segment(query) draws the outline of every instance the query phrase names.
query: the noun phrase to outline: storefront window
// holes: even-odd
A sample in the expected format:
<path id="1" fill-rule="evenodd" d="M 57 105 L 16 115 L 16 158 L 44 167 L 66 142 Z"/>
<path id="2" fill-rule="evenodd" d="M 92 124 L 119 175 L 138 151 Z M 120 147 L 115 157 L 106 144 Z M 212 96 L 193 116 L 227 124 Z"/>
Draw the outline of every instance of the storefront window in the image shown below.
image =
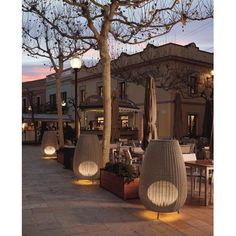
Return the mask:
<path id="1" fill-rule="evenodd" d="M 193 137 L 194 137 L 198 134 L 196 134 L 197 120 L 197 115 L 195 114 L 189 114 L 187 118 L 188 126 L 188 136 Z"/>
<path id="2" fill-rule="evenodd" d="M 103 129 L 104 123 L 104 117 L 97 117 L 97 128 L 99 129 Z"/>
<path id="3" fill-rule="evenodd" d="M 127 128 L 128 126 L 128 116 L 121 116 L 121 127 L 123 128 Z"/>

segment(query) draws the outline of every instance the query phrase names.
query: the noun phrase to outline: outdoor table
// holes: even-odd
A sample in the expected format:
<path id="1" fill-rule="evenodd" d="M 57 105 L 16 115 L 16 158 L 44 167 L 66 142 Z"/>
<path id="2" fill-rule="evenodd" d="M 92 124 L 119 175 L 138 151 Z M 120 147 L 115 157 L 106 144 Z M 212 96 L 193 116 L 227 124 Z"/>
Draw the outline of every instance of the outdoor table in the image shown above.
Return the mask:
<path id="1" fill-rule="evenodd" d="M 201 170 L 200 171 L 201 175 L 203 172 L 205 176 L 203 176 L 205 180 L 205 195 L 204 199 L 205 205 L 206 207 L 208 204 L 208 185 L 210 176 L 210 172 L 213 172 L 214 170 L 213 161 L 211 160 L 197 160 L 195 161 L 189 161 L 185 162 L 185 165 L 191 168 L 191 197 L 192 195 L 193 177 L 193 169 L 197 168 Z"/>

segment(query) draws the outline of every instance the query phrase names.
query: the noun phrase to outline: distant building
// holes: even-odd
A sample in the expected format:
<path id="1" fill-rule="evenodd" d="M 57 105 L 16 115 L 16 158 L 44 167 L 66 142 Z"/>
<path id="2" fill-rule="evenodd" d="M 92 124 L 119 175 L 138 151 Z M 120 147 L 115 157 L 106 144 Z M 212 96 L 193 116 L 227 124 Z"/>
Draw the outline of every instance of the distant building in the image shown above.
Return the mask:
<path id="1" fill-rule="evenodd" d="M 22 83 L 22 142 L 31 142 L 35 141 L 35 126 L 37 130 L 37 140 L 39 140 L 42 127 L 46 127 L 46 126 L 50 127 L 54 126 L 56 127 L 58 117 L 57 116 L 52 108 L 46 102 L 46 79 L 39 79 L 41 80 L 30 81 Z M 63 115 L 63 120 L 69 122 L 70 120 L 68 115 Z"/>
<path id="2" fill-rule="evenodd" d="M 148 45 L 144 51 L 133 55 L 129 55 L 122 53 L 120 57 L 112 62 L 112 89 L 117 89 L 119 94 L 120 106 L 119 110 L 120 114 L 120 128 L 134 130 L 138 129 L 138 138 L 140 139 L 142 135 L 143 109 L 144 105 L 145 75 L 150 72 L 153 76 L 160 77 L 167 80 L 172 76 L 171 80 L 179 83 L 181 75 L 184 81 L 190 81 L 185 89 L 185 94 L 190 95 L 182 99 L 183 119 L 184 135 L 200 136 L 202 131 L 205 101 L 203 98 L 194 95 L 198 93 L 197 88 L 199 84 L 199 80 L 203 80 L 210 77 L 210 72 L 213 68 L 213 54 L 211 53 L 199 50 L 194 43 L 184 46 L 170 43 L 159 47 Z M 90 68 L 82 67 L 78 74 L 78 103 L 80 104 L 81 122 L 82 129 L 89 130 L 89 122 L 93 121 L 95 131 L 102 129 L 103 123 L 103 118 L 102 95 L 103 90 L 102 85 L 102 68 L 100 62 L 95 66 Z M 157 125 L 159 137 L 173 137 L 173 127 L 174 99 L 176 90 L 174 85 L 172 89 L 166 90 L 162 88 L 157 88 Z M 63 74 L 62 79 L 62 92 L 68 101 L 74 98 L 74 75 L 72 69 L 66 69 Z M 54 73 L 46 77 L 46 101 L 53 103 L 52 97 L 55 96 L 55 82 Z M 74 118 L 72 106 L 70 107 L 69 112 Z M 122 101 L 126 106 L 121 107 Z M 169 67 L 169 70 L 164 67 Z M 168 78 L 167 73 L 170 74 Z"/>
<path id="3" fill-rule="evenodd" d="M 119 127 L 121 132 L 121 136 L 136 139 L 142 139 L 142 133 L 144 104 L 145 84 L 146 76 L 152 76 L 156 79 L 157 107 L 157 124 L 158 135 L 160 138 L 173 137 L 174 111 L 174 99 L 177 90 L 181 90 L 182 95 L 183 135 L 188 136 L 201 136 L 202 132 L 204 115 L 205 99 L 198 94 L 209 96 L 204 86 L 212 78 L 210 73 L 213 68 L 213 54 L 208 52 L 202 51 L 193 43 L 183 46 L 171 43 L 157 47 L 149 44 L 144 51 L 136 54 L 130 55 L 122 53 L 118 59 L 112 61 L 112 90 L 117 90 L 119 107 Z M 78 71 L 78 82 L 77 87 L 78 101 L 82 132 L 92 132 L 102 136 L 103 122 L 103 94 L 102 71 L 101 63 L 96 64 L 98 65 L 88 68 L 84 66 Z M 61 82 L 61 89 L 62 99 L 65 103 L 66 109 L 72 120 L 71 124 L 73 125 L 74 109 L 72 104 L 74 97 L 74 75 L 73 70 L 69 68 L 63 71 Z M 51 74 L 46 77 L 45 92 L 46 102 L 51 108 L 55 107 L 56 97 L 55 74 Z"/>

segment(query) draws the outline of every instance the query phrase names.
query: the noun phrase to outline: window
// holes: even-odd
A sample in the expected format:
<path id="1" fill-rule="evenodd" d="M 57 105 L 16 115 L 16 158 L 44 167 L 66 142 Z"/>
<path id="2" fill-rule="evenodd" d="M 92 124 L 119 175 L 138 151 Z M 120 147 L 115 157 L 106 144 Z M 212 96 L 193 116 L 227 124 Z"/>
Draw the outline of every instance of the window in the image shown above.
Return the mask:
<path id="1" fill-rule="evenodd" d="M 25 113 L 27 110 L 26 98 L 23 98 L 22 105 L 23 112 Z"/>
<path id="2" fill-rule="evenodd" d="M 195 114 L 188 114 L 187 118 L 188 132 L 188 136 L 191 137 L 195 137 L 197 134 L 196 130 L 197 126 L 197 115 Z"/>
<path id="3" fill-rule="evenodd" d="M 65 104 L 66 107 L 67 102 L 66 104 L 67 98 L 67 92 L 62 92 L 61 94 L 62 104 Z"/>
<path id="4" fill-rule="evenodd" d="M 67 92 L 63 92 L 62 91 L 61 96 L 62 101 L 65 101 L 66 103 L 67 97 Z"/>
<path id="5" fill-rule="evenodd" d="M 189 93 L 190 97 L 192 95 L 196 95 L 198 92 L 198 79 L 196 75 L 191 75 L 189 78 Z"/>
<path id="6" fill-rule="evenodd" d="M 128 126 L 128 116 L 121 116 L 121 127 L 123 128 L 127 128 Z"/>
<path id="7" fill-rule="evenodd" d="M 118 85 L 120 85 L 119 92 L 120 92 L 119 96 L 121 99 L 125 99 L 125 95 L 126 91 L 125 92 L 126 85 L 125 87 L 125 82 L 122 82 Z"/>
<path id="8" fill-rule="evenodd" d="M 40 112 L 41 98 L 42 97 L 38 96 L 36 98 L 36 111 L 39 112 Z"/>
<path id="9" fill-rule="evenodd" d="M 102 97 L 103 95 L 103 86 L 98 86 L 98 95 Z"/>
<path id="10" fill-rule="evenodd" d="M 50 108 L 51 110 L 55 110 L 56 108 L 56 94 L 51 94 L 49 98 L 50 100 Z"/>
<path id="11" fill-rule="evenodd" d="M 82 89 L 80 91 L 80 102 L 84 102 L 85 100 L 85 91 L 86 90 Z"/>
<path id="12" fill-rule="evenodd" d="M 97 117 L 97 128 L 99 129 L 103 129 L 104 123 L 104 117 Z"/>

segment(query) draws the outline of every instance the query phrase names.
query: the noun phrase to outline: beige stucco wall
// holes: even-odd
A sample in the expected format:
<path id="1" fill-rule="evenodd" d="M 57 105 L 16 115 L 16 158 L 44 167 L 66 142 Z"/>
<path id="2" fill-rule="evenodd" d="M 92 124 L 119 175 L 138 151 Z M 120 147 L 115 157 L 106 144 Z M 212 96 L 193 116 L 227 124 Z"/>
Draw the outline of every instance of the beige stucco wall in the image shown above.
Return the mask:
<path id="1" fill-rule="evenodd" d="M 195 45 L 183 46 L 172 44 L 168 44 L 160 47 L 156 47 L 149 45 L 142 54 L 146 59 L 152 61 L 152 66 L 157 67 L 163 62 L 157 60 L 171 56 L 178 58 L 178 64 L 184 66 L 186 65 L 194 71 L 198 71 L 202 73 L 209 73 L 211 66 L 213 63 L 213 55 L 210 53 L 204 52 L 198 49 Z M 162 89 L 157 89 L 157 123 L 158 135 L 160 138 L 173 137 L 174 110 L 174 103 L 175 91 L 165 91 Z M 78 103 L 79 101 L 79 91 L 81 87 L 85 87 L 85 96 L 86 98 L 92 95 L 98 94 L 97 86 L 102 84 L 101 63 L 91 68 L 82 67 L 78 75 Z M 127 98 L 134 102 L 141 110 L 136 114 L 136 122 L 135 126 L 139 128 L 139 138 L 142 139 L 143 110 L 145 91 L 144 82 L 142 86 L 132 82 L 126 82 L 126 92 Z M 187 115 L 190 113 L 198 115 L 197 131 L 197 135 L 201 135 L 204 115 L 204 99 L 198 98 L 200 99 L 183 99 L 183 125 L 185 134 L 187 134 Z M 144 62 L 138 54 L 129 56 L 122 54 L 119 60 L 119 64 L 117 68 L 127 67 L 127 70 L 133 71 L 139 70 L 140 74 L 143 71 L 148 71 L 149 64 Z M 74 86 L 73 82 L 68 82 L 69 76 L 71 81 L 74 77 L 70 70 L 66 70 L 64 73 L 64 77 L 62 80 L 62 91 L 66 91 L 73 96 L 75 95 L 73 90 Z M 52 78 L 48 85 L 46 90 L 47 100 L 49 100 L 48 94 L 55 91 L 55 83 Z M 90 120 L 94 120 L 96 116 L 101 115 L 98 113 L 92 113 L 90 111 L 87 115 L 87 125 Z M 112 90 L 117 87 L 122 78 L 119 80 L 115 79 L 112 72 Z M 172 59 L 166 62 L 172 64 L 177 62 Z M 115 60 L 113 64 L 118 63 Z M 123 78 L 124 82 L 127 78 Z M 180 58 L 183 59 L 181 62 Z"/>

